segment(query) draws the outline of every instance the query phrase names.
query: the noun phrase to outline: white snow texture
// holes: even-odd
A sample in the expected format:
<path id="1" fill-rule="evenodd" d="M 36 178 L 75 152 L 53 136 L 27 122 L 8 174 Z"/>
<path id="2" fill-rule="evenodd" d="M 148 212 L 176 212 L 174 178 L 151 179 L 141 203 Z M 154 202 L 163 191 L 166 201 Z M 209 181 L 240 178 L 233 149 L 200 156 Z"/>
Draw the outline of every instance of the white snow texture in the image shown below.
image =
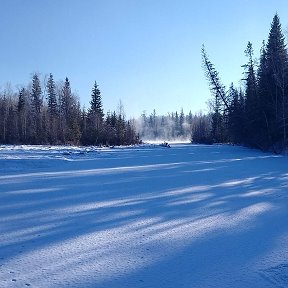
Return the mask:
<path id="1" fill-rule="evenodd" d="M 143 287 L 148 288 L 212 287 L 257 288 L 288 287 L 288 168 L 287 157 L 274 155 L 235 146 L 215 145 L 211 146 L 184 144 L 175 144 L 168 148 L 152 145 L 109 149 L 72 147 L 22 146 L 0 146 L 0 287 L 91 287 L 127 288 Z"/>

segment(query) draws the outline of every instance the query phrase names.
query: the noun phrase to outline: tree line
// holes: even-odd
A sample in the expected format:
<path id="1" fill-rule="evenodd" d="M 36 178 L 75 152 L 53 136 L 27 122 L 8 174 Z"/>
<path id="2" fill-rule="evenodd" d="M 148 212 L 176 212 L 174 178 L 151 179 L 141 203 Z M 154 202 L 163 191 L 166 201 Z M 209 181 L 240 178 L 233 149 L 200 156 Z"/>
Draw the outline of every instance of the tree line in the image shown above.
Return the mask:
<path id="1" fill-rule="evenodd" d="M 243 66 L 244 72 L 243 87 L 237 88 L 232 83 L 228 89 L 224 86 L 214 65 L 210 61 L 204 46 L 202 48 L 202 56 L 204 69 L 213 95 L 209 140 L 213 143 L 218 142 L 228 142 L 245 145 L 263 150 L 269 150 L 275 152 L 281 152 L 287 148 L 288 114 L 288 53 L 279 17 L 276 13 L 272 21 L 267 43 L 264 40 L 260 53 L 260 57 L 258 63 L 254 58 L 254 53 L 252 43 L 248 42 L 247 48 L 244 52 L 247 57 L 247 63 Z"/>
<path id="2" fill-rule="evenodd" d="M 135 125 L 133 121 L 126 120 L 122 103 L 117 111 L 109 112 L 105 115 L 103 109 L 101 92 L 95 80 L 91 94 L 90 107 L 87 109 L 81 107 L 79 99 L 72 91 L 69 79 L 66 77 L 65 81 L 56 83 L 51 72 L 46 81 L 41 85 L 40 77 L 36 72 L 32 77 L 31 82 L 25 87 L 21 87 L 16 93 L 9 85 L 0 92 L 0 143 L 7 144 L 41 144 L 60 145 L 64 144 L 77 145 L 126 145 L 138 143 L 139 139 L 135 129 Z"/>

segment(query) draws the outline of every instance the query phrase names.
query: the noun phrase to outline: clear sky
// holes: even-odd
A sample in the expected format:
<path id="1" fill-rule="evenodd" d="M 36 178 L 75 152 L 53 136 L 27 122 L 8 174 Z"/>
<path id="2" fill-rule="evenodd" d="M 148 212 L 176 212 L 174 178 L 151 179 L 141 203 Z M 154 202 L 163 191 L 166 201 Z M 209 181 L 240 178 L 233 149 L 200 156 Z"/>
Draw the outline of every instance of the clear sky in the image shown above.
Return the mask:
<path id="1" fill-rule="evenodd" d="M 163 114 L 183 108 L 185 113 L 208 109 L 206 103 L 210 96 L 208 85 L 201 64 L 201 46 L 204 42 L 209 56 L 219 72 L 223 83 L 228 86 L 233 81 L 237 86 L 244 70 L 240 67 L 246 62 L 244 51 L 248 41 L 252 41 L 257 58 L 263 40 L 267 40 L 273 15 L 278 11 L 284 32 L 287 34 L 288 20 L 288 0 L 267 0 L 170 0 L 0 0 L 0 44 L 0 84 L 3 88 L 8 81 L 16 87 L 27 84 L 30 80 L 33 72 L 40 72 L 42 77 L 51 72 L 56 80 L 64 80 L 67 75 L 71 83 L 72 90 L 78 93 L 82 105 L 89 106 L 91 90 L 96 79 L 102 94 L 102 99 L 105 112 L 116 109 L 120 99 L 122 100 L 127 116 L 139 116 L 145 109 L 149 115 L 155 107 L 157 114 Z"/>

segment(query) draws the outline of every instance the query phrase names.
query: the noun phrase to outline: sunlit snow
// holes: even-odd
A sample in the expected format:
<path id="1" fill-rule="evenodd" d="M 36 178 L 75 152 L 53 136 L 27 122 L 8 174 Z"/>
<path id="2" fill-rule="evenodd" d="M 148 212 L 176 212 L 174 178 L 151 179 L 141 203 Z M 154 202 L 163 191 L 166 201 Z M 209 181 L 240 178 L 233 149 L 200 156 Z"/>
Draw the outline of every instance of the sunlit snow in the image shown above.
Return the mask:
<path id="1" fill-rule="evenodd" d="M 210 146 L 185 144 L 172 144 L 170 149 L 153 144 L 131 147 L 100 148 L 92 147 L 0 146 L 0 287 L 120 287 L 161 287 L 165 288 L 188 287 L 288 287 L 288 158 L 234 146 L 216 145 Z"/>

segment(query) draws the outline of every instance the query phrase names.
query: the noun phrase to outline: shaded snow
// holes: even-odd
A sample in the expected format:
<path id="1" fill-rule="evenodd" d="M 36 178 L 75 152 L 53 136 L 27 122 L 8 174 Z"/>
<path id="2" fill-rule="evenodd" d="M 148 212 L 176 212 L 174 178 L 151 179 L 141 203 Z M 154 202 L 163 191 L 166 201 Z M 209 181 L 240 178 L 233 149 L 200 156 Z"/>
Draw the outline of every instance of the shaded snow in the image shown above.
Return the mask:
<path id="1" fill-rule="evenodd" d="M 31 146 L 0 146 L 0 287 L 156 287 L 288 287 L 288 196 L 288 171 L 287 158 L 231 146 L 201 146 L 186 144 L 180 144 L 168 149 L 150 145 L 111 149 L 107 148 L 99 149 L 95 148 Z"/>

